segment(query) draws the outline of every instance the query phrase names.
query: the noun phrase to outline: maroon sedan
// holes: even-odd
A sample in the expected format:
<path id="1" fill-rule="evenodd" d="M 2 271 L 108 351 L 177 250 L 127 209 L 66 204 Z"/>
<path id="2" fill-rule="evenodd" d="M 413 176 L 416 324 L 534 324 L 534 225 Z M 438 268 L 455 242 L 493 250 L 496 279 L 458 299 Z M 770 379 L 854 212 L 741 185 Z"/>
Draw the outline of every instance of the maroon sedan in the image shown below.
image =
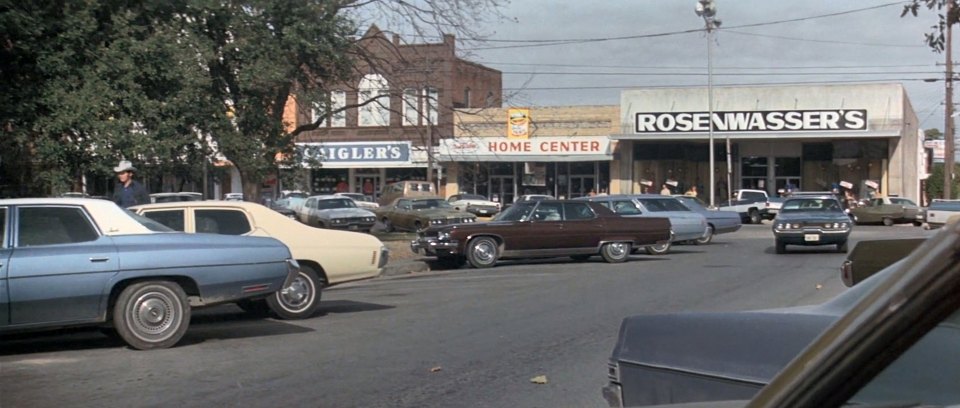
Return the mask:
<path id="1" fill-rule="evenodd" d="M 545 201 L 516 203 L 491 222 L 432 227 L 422 231 L 417 239 L 410 242 L 413 252 L 436 256 L 440 262 L 451 267 L 460 266 L 467 262 L 476 268 L 492 267 L 501 259 L 538 258 L 569 256 L 577 260 L 584 260 L 598 254 L 607 262 L 613 263 L 626 261 L 634 249 L 669 242 L 671 223 L 667 218 L 625 218 L 596 203 L 581 201 L 547 200 Z"/>

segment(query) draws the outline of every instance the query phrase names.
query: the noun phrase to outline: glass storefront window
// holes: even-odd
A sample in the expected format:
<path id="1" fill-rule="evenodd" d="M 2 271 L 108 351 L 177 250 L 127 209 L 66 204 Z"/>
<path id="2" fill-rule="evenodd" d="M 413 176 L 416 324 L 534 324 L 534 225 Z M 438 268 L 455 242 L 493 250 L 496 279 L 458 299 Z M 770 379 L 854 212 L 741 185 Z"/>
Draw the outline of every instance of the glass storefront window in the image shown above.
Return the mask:
<path id="1" fill-rule="evenodd" d="M 315 195 L 324 194 L 333 194 L 337 192 L 348 192 L 349 188 L 349 183 L 348 179 L 349 169 L 313 169 L 311 172 L 311 193 Z"/>

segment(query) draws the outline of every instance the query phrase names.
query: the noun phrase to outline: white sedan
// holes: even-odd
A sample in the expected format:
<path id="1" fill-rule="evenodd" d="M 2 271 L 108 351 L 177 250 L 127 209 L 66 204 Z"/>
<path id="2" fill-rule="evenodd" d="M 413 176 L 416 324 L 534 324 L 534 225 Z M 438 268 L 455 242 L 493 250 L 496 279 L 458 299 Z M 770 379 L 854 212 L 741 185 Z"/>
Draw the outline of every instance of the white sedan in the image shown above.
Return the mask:
<path id="1" fill-rule="evenodd" d="M 315 228 L 308 226 L 259 204 L 239 201 L 195 201 L 144 205 L 129 208 L 137 213 L 175 230 L 191 233 L 210 233 L 230 235 L 266 236 L 276 238 L 288 247 L 301 268 L 298 278 L 289 286 L 275 295 L 283 298 L 270 303 L 282 305 L 271 309 L 280 317 L 293 319 L 308 317 L 314 313 L 320 301 L 321 292 L 323 288 L 347 282 L 377 277 L 387 261 L 389 252 L 380 240 L 368 234 Z M 267 311 L 266 299 L 238 304 L 249 311 Z"/>
<path id="2" fill-rule="evenodd" d="M 501 208 L 500 203 L 489 200 L 485 197 L 475 194 L 469 194 L 461 193 L 449 197 L 447 201 L 455 210 L 467 212 L 483 217 L 492 216 L 500 212 Z"/>

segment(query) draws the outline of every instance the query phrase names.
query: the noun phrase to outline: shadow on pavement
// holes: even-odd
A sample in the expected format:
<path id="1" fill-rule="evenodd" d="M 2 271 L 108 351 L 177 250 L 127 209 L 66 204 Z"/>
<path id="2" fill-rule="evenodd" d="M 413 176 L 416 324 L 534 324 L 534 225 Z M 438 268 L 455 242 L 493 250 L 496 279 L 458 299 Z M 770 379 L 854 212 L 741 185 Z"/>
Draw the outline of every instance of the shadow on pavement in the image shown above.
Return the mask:
<path id="1" fill-rule="evenodd" d="M 821 254 L 825 253 L 838 254 L 846 256 L 846 254 L 837 253 L 835 245 L 825 245 L 821 246 L 788 246 L 785 254 L 780 255 L 792 255 L 815 254 Z M 776 254 L 776 249 L 773 245 L 764 249 L 764 253 L 769 254 Z"/>
<path id="2" fill-rule="evenodd" d="M 321 317 L 328 314 L 341 314 L 374 311 L 393 309 L 396 306 L 345 300 L 340 300 L 336 301 L 322 301 L 317 314 L 314 318 L 318 316 Z"/>
<path id="3" fill-rule="evenodd" d="M 217 340 L 260 337 L 311 332 L 311 329 L 275 320 L 255 317 L 243 312 L 232 312 L 228 309 L 215 308 L 219 313 L 211 313 L 205 310 L 200 313 L 192 315 L 190 326 L 183 338 L 174 348 L 189 346 L 211 340 Z M 85 327 L 39 332 L 18 333 L 0 336 L 0 356 L 63 351 L 71 351 L 125 347 L 125 343 L 114 335 L 108 335 L 110 330 L 101 331 L 98 327 Z"/>

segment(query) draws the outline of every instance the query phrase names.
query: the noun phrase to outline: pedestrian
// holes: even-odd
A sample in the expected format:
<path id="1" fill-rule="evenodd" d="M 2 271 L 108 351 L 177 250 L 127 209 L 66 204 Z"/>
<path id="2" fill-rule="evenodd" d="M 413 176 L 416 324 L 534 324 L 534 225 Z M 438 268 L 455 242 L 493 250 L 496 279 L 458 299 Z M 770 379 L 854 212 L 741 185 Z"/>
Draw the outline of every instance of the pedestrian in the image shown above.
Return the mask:
<path id="1" fill-rule="evenodd" d="M 593 189 L 591 188 L 588 194 L 588 196 L 592 197 L 597 195 L 595 189 Z"/>
<path id="2" fill-rule="evenodd" d="M 660 193 L 662 195 L 668 195 L 666 196 L 672 195 L 672 193 L 667 184 L 663 184 Z"/>
<path id="3" fill-rule="evenodd" d="M 343 193 L 348 191 L 349 190 L 349 186 L 347 182 L 343 179 L 341 178 L 337 184 L 336 185 L 335 189 L 337 193 Z"/>
<path id="4" fill-rule="evenodd" d="M 122 160 L 117 167 L 113 168 L 118 180 L 114 188 L 113 197 L 113 201 L 119 206 L 123 208 L 127 208 L 132 206 L 150 203 L 150 198 L 146 190 L 141 183 L 133 179 L 136 169 L 130 161 Z"/>
<path id="5" fill-rule="evenodd" d="M 685 192 L 684 196 L 697 197 L 698 195 L 697 188 L 694 184 L 694 186 L 692 186 Z"/>
<path id="6" fill-rule="evenodd" d="M 364 182 L 363 187 L 363 194 L 367 195 L 372 197 L 374 193 L 374 185 L 371 179 L 367 178 Z"/>

